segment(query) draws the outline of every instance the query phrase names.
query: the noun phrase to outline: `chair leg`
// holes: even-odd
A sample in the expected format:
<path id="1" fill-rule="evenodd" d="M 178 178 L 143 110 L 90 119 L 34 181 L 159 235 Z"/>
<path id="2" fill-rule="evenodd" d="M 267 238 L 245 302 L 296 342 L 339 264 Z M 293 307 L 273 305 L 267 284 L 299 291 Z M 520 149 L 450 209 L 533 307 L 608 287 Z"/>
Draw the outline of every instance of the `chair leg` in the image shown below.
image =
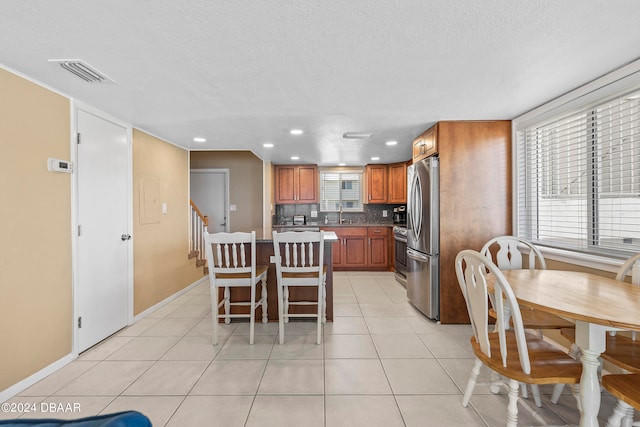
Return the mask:
<path id="1" fill-rule="evenodd" d="M 262 323 L 264 324 L 268 323 L 268 314 L 267 293 L 267 286 L 266 279 L 265 279 L 261 281 L 262 285 L 261 291 L 262 311 Z"/>
<path id="2" fill-rule="evenodd" d="M 284 322 L 283 291 L 283 287 L 278 280 L 277 286 L 278 310 L 279 334 L 279 344 L 284 344 Z"/>
<path id="3" fill-rule="evenodd" d="M 522 396 L 524 399 L 528 399 L 528 391 L 527 384 L 523 383 L 521 383 L 520 386 L 520 392 Z"/>
<path id="4" fill-rule="evenodd" d="M 495 394 L 499 393 L 501 385 L 503 382 L 502 378 L 500 376 L 497 372 L 493 371 L 491 373 L 491 377 L 489 385 L 489 389 L 491 393 Z"/>
<path id="5" fill-rule="evenodd" d="M 251 285 L 250 306 L 250 311 L 249 315 L 250 319 L 250 333 L 249 344 L 252 345 L 254 344 L 255 322 L 256 298 L 256 288 L 255 283 Z"/>
<path id="6" fill-rule="evenodd" d="M 323 313 L 324 313 L 323 309 L 324 305 L 323 300 L 324 302 L 323 293 L 323 286 L 318 286 L 318 291 L 317 295 L 318 299 L 317 310 L 317 345 L 321 344 L 322 327 L 323 319 Z"/>
<path id="7" fill-rule="evenodd" d="M 230 324 L 231 322 L 231 318 L 227 316 L 231 314 L 230 307 L 231 307 L 230 302 L 230 288 L 225 286 L 224 291 L 224 301 L 225 313 L 225 324 Z"/>
<path id="8" fill-rule="evenodd" d="M 462 407 L 467 407 L 476 384 L 480 371 L 482 364 L 480 360 L 476 358 L 474 366 L 471 372 L 466 386 L 465 391 L 462 402 Z"/>
<path id="9" fill-rule="evenodd" d="M 509 387 L 508 396 L 509 398 L 507 410 L 507 427 L 517 427 L 518 411 L 518 401 L 519 381 L 511 379 L 509 381 Z"/>
<path id="10" fill-rule="evenodd" d="M 580 385 L 578 384 L 571 384 L 570 387 L 572 394 L 576 400 L 576 403 L 578 411 L 582 414 L 582 403 L 580 397 Z"/>
<path id="11" fill-rule="evenodd" d="M 322 323 L 326 323 L 327 319 L 326 314 L 326 305 L 327 307 L 326 298 L 326 282 L 323 282 L 323 287 L 322 291 L 323 303 L 322 322 Z"/>
<path id="12" fill-rule="evenodd" d="M 635 413 L 635 409 L 633 407 L 629 407 L 625 416 L 622 421 L 622 427 L 632 427 L 634 423 L 633 422 L 633 418 Z"/>
<path id="13" fill-rule="evenodd" d="M 629 405 L 619 399 L 611 415 L 607 420 L 606 427 L 621 427 L 623 418 L 627 415 L 627 411 L 630 407 Z"/>
<path id="14" fill-rule="evenodd" d="M 284 307 L 284 322 L 287 323 L 289 322 L 289 318 L 288 314 L 289 310 L 289 291 L 288 286 L 283 286 L 283 291 L 284 301 L 283 305 Z"/>
<path id="15" fill-rule="evenodd" d="M 533 396 L 535 405 L 540 408 L 542 405 L 539 388 L 540 387 L 536 384 L 532 384 L 531 387 L 531 392 Z"/>
<path id="16" fill-rule="evenodd" d="M 217 346 L 218 342 L 218 319 L 219 319 L 218 315 L 219 311 L 218 302 L 218 289 L 211 285 L 210 289 L 212 309 L 212 329 L 213 333 L 212 338 L 212 344 Z"/>
<path id="17" fill-rule="evenodd" d="M 554 386 L 553 392 L 550 400 L 553 404 L 557 404 L 562 393 L 564 389 L 564 384 L 560 383 Z"/>

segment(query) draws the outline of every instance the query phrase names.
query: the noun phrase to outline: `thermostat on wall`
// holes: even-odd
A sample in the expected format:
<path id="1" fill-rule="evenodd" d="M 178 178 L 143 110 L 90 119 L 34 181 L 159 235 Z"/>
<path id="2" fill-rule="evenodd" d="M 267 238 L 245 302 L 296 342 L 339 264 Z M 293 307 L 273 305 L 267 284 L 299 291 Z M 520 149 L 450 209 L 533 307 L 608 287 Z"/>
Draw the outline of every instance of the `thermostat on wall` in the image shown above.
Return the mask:
<path id="1" fill-rule="evenodd" d="M 72 173 L 72 162 L 53 158 L 48 158 L 48 171 L 60 172 L 67 173 Z"/>

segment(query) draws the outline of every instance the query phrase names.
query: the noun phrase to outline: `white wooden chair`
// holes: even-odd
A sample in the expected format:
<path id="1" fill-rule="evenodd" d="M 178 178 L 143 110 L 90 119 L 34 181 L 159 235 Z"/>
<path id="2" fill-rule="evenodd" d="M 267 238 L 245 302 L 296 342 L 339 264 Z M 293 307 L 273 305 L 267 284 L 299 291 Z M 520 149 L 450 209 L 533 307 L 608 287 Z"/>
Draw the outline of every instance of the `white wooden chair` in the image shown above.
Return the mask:
<path id="1" fill-rule="evenodd" d="M 481 366 L 486 366 L 508 380 L 508 388 L 507 427 L 517 427 L 518 400 L 519 383 L 536 384 L 553 384 L 562 383 L 571 384 L 579 408 L 578 385 L 582 371 L 582 364 L 533 334 L 525 332 L 519 305 L 507 280 L 495 264 L 478 252 L 470 250 L 464 250 L 457 255 L 455 263 L 456 274 L 466 302 L 474 334 L 470 341 L 477 360 L 468 381 L 462 403 L 464 407 L 468 406 Z M 488 273 L 493 276 L 494 284 L 493 298 L 495 302 L 494 308 L 497 316 L 495 328 L 491 333 L 487 320 L 489 310 L 487 278 Z M 511 314 L 512 328 L 505 328 L 507 305 Z M 531 410 L 532 414 L 537 417 L 535 411 Z"/>
<path id="2" fill-rule="evenodd" d="M 617 405 L 607 423 L 607 427 L 617 427 L 622 425 L 626 427 L 635 426 L 640 426 L 640 422 L 633 423 L 634 408 L 640 409 L 640 341 L 637 341 L 637 331 L 631 331 L 630 336 L 619 334 L 611 334 L 607 336 L 606 351 L 601 355 L 601 359 L 618 366 L 626 374 L 620 375 L 607 375 L 602 378 L 602 386 L 618 399 Z M 636 254 L 625 261 L 618 271 L 615 280 L 624 281 L 627 275 L 631 274 L 631 284 L 640 285 L 640 254 Z"/>
<path id="3" fill-rule="evenodd" d="M 324 262 L 324 231 L 314 232 L 310 231 L 300 232 L 284 232 L 280 233 L 273 231 L 274 256 L 273 260 L 276 265 L 277 286 L 278 292 L 279 336 L 280 345 L 284 343 L 284 324 L 292 317 L 308 318 L 313 317 L 317 318 L 317 344 L 321 344 L 322 325 L 326 320 L 326 266 Z M 317 287 L 317 300 L 289 301 L 289 287 Z M 317 313 L 290 313 L 290 306 L 312 306 L 317 305 Z"/>
<path id="4" fill-rule="evenodd" d="M 611 416 L 607 419 L 606 427 L 619 427 L 623 425 L 626 427 L 636 426 L 640 425 L 640 423 L 633 423 L 632 417 L 635 409 L 640 410 L 640 374 L 627 374 L 605 375 L 602 379 L 602 387 L 619 400 Z"/>
<path id="5" fill-rule="evenodd" d="M 255 312 L 258 307 L 262 307 L 262 322 L 267 324 L 267 286 L 266 288 L 268 266 L 256 266 L 256 240 L 255 231 L 248 233 L 239 232 L 231 233 L 204 233 L 205 249 L 208 264 L 212 306 L 213 338 L 213 345 L 218 344 L 218 323 L 220 318 L 224 318 L 226 323 L 230 323 L 232 318 L 249 318 L 250 326 L 249 343 L 254 344 Z M 249 288 L 250 296 L 250 301 L 231 302 L 230 291 L 231 287 L 240 287 Z M 231 306 L 249 306 L 248 313 L 232 313 Z M 261 299 L 256 302 L 256 284 L 261 281 Z M 223 298 L 219 302 L 219 292 L 220 288 L 224 289 Z M 220 307 L 224 307 L 224 314 L 220 314 Z"/>
<path id="6" fill-rule="evenodd" d="M 500 270 L 510 270 L 527 268 L 531 270 L 538 269 L 546 269 L 546 262 L 540 250 L 528 240 L 514 236 L 499 236 L 488 241 L 479 252 L 486 256 L 496 264 Z M 521 315 L 525 329 L 532 329 L 537 331 L 539 338 L 543 337 L 542 329 L 551 329 L 574 328 L 573 323 L 555 315 L 528 308 L 522 308 Z M 536 406 L 541 407 L 542 404 L 538 385 L 532 384 L 531 389 Z M 558 384 L 553 393 L 552 402 L 556 404 L 563 389 L 563 384 Z M 569 353 L 577 359 L 579 356 L 577 346 Z M 524 267 L 523 249 L 528 252 L 528 262 Z M 523 397 L 527 398 L 527 389 L 523 383 L 521 390 Z M 490 316 L 495 318 L 494 310 L 490 310 Z M 507 320 L 509 316 L 507 311 Z"/>

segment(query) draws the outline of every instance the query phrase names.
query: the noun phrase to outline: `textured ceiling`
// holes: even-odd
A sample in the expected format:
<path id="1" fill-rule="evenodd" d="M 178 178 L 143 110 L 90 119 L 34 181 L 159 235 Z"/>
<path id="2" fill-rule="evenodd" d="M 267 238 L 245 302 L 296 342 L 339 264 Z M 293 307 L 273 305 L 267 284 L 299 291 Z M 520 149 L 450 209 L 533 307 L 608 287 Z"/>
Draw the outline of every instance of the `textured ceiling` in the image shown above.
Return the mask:
<path id="1" fill-rule="evenodd" d="M 0 0 L 0 64 L 175 144 L 192 149 L 250 149 L 260 157 L 278 163 L 367 164 L 374 155 L 383 163 L 405 160 L 411 156 L 410 141 L 437 120 L 510 119 L 640 57 L 640 2 L 632 0 L 520 0 L 450 1 L 418 0 L 280 0 L 276 1 L 74 0 Z M 88 84 L 47 61 L 60 58 L 82 59 L 115 80 L 116 84 Z M 342 133 L 349 131 L 374 132 L 371 140 L 343 141 Z M 288 133 L 293 127 L 305 130 L 303 135 L 293 136 Z M 195 135 L 207 138 L 207 143 L 193 143 Z M 383 144 L 390 139 L 399 141 L 395 148 Z M 262 147 L 267 141 L 276 145 L 270 149 Z M 294 153 L 301 157 L 297 162 L 289 159 Z"/>

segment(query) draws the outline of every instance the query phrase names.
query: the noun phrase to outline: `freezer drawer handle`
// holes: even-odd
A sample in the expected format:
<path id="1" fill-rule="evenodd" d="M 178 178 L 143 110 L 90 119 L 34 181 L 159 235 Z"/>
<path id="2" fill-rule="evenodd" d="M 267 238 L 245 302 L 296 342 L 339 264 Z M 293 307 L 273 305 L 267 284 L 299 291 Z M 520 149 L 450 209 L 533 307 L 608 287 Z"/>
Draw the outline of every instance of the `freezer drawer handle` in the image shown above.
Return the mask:
<path id="1" fill-rule="evenodd" d="M 415 251 L 411 249 L 407 249 L 407 256 L 413 259 L 420 261 L 426 262 L 429 260 L 428 256 L 422 254 Z"/>

